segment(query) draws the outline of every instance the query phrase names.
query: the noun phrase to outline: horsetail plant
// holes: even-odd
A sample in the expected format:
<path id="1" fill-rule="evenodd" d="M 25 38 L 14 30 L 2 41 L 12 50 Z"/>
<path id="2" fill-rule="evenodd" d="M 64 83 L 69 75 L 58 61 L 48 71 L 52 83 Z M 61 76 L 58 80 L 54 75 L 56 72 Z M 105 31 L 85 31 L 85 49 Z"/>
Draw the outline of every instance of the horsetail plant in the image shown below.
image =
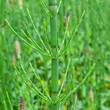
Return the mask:
<path id="1" fill-rule="evenodd" d="M 81 81 L 79 85 L 78 85 L 74 88 L 72 88 L 72 91 L 70 85 L 72 83 L 72 79 L 67 82 L 67 84 L 65 92 L 61 96 L 61 92 L 65 82 L 66 82 L 66 78 L 69 67 L 70 61 L 68 63 L 66 67 L 66 71 L 64 80 L 63 81 L 62 85 L 59 91 L 58 90 L 58 62 L 61 55 L 64 54 L 71 41 L 73 37 L 77 31 L 80 25 L 85 12 L 83 12 L 83 13 L 80 20 L 78 25 L 74 28 L 67 43 L 65 45 L 66 37 L 66 33 L 68 29 L 68 25 L 69 19 L 68 20 L 64 35 L 61 46 L 58 45 L 57 27 L 57 14 L 59 10 L 60 4 L 58 8 L 57 7 L 57 3 L 56 0 L 49 0 L 49 9 L 46 7 L 42 0 L 40 0 L 41 4 L 46 12 L 50 17 L 50 23 L 51 41 L 51 45 L 48 45 L 48 46 L 45 44 L 38 31 L 34 24 L 34 23 L 28 9 L 27 10 L 28 15 L 36 33 L 38 38 L 39 38 L 40 42 L 42 45 L 42 47 L 35 41 L 29 32 L 27 27 L 25 23 L 24 25 L 26 30 L 26 34 L 22 29 L 21 31 L 25 37 L 27 39 L 24 39 L 19 35 L 18 34 L 11 26 L 8 22 L 6 19 L 6 21 L 11 30 L 15 33 L 18 38 L 26 43 L 26 44 L 34 49 L 41 54 L 45 56 L 50 58 L 51 60 L 51 75 L 52 79 L 51 88 L 51 96 L 49 95 L 45 89 L 43 84 L 41 83 L 41 79 L 39 75 L 36 72 L 31 63 L 29 63 L 31 68 L 32 69 L 34 74 L 36 78 L 39 82 L 44 92 L 42 93 L 39 88 L 35 86 L 35 85 L 31 80 L 27 74 L 27 73 L 24 68 L 22 64 L 21 63 L 20 69 L 22 70 L 22 74 L 20 73 L 18 68 L 14 65 L 16 71 L 20 76 L 21 78 L 27 86 L 29 88 L 35 93 L 36 93 L 36 95 L 45 100 L 51 104 L 51 110 L 58 110 L 58 107 L 59 103 L 67 99 L 68 98 L 78 90 L 84 83 L 88 77 L 89 77 L 93 70 L 95 66 L 95 63 L 90 70 L 83 80 Z M 48 43 L 49 44 L 48 39 L 49 38 L 46 38 Z M 31 86 L 27 83 L 30 82 L 31 84 Z M 27 40 L 31 41 L 30 42 L 29 44 Z M 25 75 L 26 77 L 22 76 Z"/>
<path id="2" fill-rule="evenodd" d="M 52 59 L 51 60 L 51 64 L 52 62 L 51 66 L 51 70 L 52 74 L 51 72 L 52 77 L 51 92 L 51 96 L 53 101 L 56 101 L 57 100 L 58 92 L 58 58 L 56 57 L 58 53 L 57 51 L 58 47 L 57 36 L 57 5 L 56 0 L 49 0 L 49 8 L 52 15 L 52 17 L 50 17 L 50 22 L 51 36 L 51 46 L 53 55 L 54 55 Z M 58 110 L 58 104 L 52 104 L 51 106 L 51 110 Z"/>

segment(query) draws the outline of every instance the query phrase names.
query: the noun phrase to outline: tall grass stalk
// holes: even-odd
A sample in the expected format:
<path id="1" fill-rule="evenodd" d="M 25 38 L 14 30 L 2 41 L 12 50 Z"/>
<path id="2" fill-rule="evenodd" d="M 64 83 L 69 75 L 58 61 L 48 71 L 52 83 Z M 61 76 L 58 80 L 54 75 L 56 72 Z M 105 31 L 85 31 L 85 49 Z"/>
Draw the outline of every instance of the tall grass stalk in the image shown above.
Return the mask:
<path id="1" fill-rule="evenodd" d="M 51 75 L 52 73 L 52 77 L 51 92 L 51 96 L 53 101 L 57 100 L 58 88 L 58 58 L 56 58 L 57 52 L 57 48 L 56 50 L 57 46 L 57 5 L 56 0 L 49 0 L 49 5 L 50 11 L 52 15 L 52 17 L 50 17 L 50 22 L 51 36 L 51 46 L 53 54 L 54 55 L 51 61 L 51 73 L 52 71 Z M 51 110 L 58 110 L 58 104 L 52 104 L 51 106 Z"/>
<path id="2" fill-rule="evenodd" d="M 7 106 L 5 100 L 3 101 L 5 110 L 7 110 Z"/>
<path id="3" fill-rule="evenodd" d="M 6 90 L 6 95 L 10 106 L 11 110 L 13 110 L 13 107 L 11 102 L 9 96 L 8 92 Z"/>

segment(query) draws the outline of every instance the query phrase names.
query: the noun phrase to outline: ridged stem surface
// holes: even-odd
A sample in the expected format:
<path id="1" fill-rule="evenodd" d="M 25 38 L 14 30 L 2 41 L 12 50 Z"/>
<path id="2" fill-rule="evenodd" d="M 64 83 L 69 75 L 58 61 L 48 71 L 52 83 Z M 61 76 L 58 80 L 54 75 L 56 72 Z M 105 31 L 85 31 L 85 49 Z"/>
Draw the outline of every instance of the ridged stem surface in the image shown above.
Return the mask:
<path id="1" fill-rule="evenodd" d="M 53 59 L 51 61 L 51 68 L 52 72 L 51 70 L 52 75 L 52 79 L 51 90 L 51 96 L 53 101 L 55 101 L 57 99 L 58 89 L 58 59 L 56 58 L 57 52 L 56 47 L 57 49 L 57 5 L 56 0 L 49 0 L 49 8 L 52 15 L 52 17 L 50 17 L 50 23 L 51 37 L 51 46 L 54 58 L 53 56 Z M 51 104 L 51 110 L 58 110 L 58 104 Z"/>

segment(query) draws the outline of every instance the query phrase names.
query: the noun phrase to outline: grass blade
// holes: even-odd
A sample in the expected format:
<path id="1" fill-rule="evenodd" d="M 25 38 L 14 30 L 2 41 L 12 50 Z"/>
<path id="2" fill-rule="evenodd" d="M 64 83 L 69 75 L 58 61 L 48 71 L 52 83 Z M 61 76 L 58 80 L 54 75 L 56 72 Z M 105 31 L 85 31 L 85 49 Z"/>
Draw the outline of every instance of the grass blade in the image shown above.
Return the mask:
<path id="1" fill-rule="evenodd" d="M 62 2 L 62 0 L 60 0 L 59 5 L 57 9 L 57 13 L 58 13 Z"/>
<path id="2" fill-rule="evenodd" d="M 3 101 L 5 109 L 6 110 L 8 110 L 7 107 L 5 100 Z"/>
<path id="3" fill-rule="evenodd" d="M 8 92 L 6 90 L 6 94 L 8 99 L 9 105 L 10 103 L 11 110 L 13 110 L 12 104 L 10 100 Z"/>

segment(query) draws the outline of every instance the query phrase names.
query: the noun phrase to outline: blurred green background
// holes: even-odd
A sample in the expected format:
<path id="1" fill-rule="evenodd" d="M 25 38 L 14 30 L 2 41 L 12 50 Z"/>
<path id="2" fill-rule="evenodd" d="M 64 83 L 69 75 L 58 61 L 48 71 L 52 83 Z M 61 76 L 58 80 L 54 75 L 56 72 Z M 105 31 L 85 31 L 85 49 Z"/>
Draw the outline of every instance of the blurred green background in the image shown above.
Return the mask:
<path id="1" fill-rule="evenodd" d="M 46 42 L 45 37 L 46 35 L 50 42 L 50 34 L 49 17 L 42 6 L 39 0 L 23 0 L 21 5 L 19 0 L 0 0 L 0 110 L 4 110 L 7 108 L 11 110 L 8 98 L 7 99 L 6 91 L 8 92 L 11 103 L 14 110 L 18 110 L 18 105 L 20 96 L 24 97 L 25 102 L 26 106 L 26 110 L 49 110 L 50 104 L 41 99 L 27 87 L 19 76 L 15 71 L 13 64 L 14 63 L 18 68 L 21 61 L 28 75 L 35 85 L 41 90 L 40 86 L 35 77 L 31 68 L 30 67 L 29 62 L 31 62 L 33 66 L 36 71 L 41 77 L 42 83 L 49 94 L 50 94 L 51 74 L 51 63 L 50 59 L 40 54 L 34 50 L 29 46 L 19 39 L 12 31 L 6 23 L 5 20 L 6 18 L 10 24 L 19 35 L 23 38 L 25 38 L 21 31 L 22 28 L 26 32 L 24 24 L 26 24 L 28 28 L 31 35 L 38 44 L 41 45 L 38 39 L 34 29 L 32 25 L 26 10 L 28 8 L 29 10 L 35 25 L 42 39 Z M 110 110 L 110 31 L 109 33 L 110 25 L 110 0 L 66 0 L 64 6 L 64 19 L 68 12 L 70 17 L 67 33 L 66 40 L 68 41 L 71 33 L 75 26 L 79 21 L 84 10 L 85 12 L 84 17 L 78 30 L 73 38 L 71 43 L 66 52 L 68 60 L 71 59 L 71 62 L 68 74 L 70 74 L 69 78 L 71 78 L 72 71 L 74 75 L 74 85 L 78 85 L 90 69 L 94 61 L 96 64 L 95 68 L 92 74 L 88 79 L 84 85 L 76 92 L 77 98 L 77 105 L 76 103 L 77 110 Z M 65 69 L 65 54 L 59 58 L 59 80 L 58 82 L 60 88 L 64 77 Z M 59 38 L 58 40 L 60 46 L 62 42 L 61 33 L 61 21 L 62 23 L 61 14 L 61 9 L 59 9 L 58 16 L 58 33 Z M 21 57 L 19 61 L 16 51 L 15 43 L 17 41 L 20 43 Z M 67 105 L 68 107 L 66 100 L 60 104 L 60 110 L 67 110 Z M 73 106 L 73 100 L 74 94 L 69 100 L 69 106 Z M 48 0 L 43 0 L 44 4 L 48 7 Z M 57 5 L 59 6 L 60 1 L 57 0 Z M 65 90 L 65 87 L 63 87 L 62 94 Z M 30 82 L 27 83 L 31 86 Z M 19 70 L 21 73 L 23 71 Z"/>

